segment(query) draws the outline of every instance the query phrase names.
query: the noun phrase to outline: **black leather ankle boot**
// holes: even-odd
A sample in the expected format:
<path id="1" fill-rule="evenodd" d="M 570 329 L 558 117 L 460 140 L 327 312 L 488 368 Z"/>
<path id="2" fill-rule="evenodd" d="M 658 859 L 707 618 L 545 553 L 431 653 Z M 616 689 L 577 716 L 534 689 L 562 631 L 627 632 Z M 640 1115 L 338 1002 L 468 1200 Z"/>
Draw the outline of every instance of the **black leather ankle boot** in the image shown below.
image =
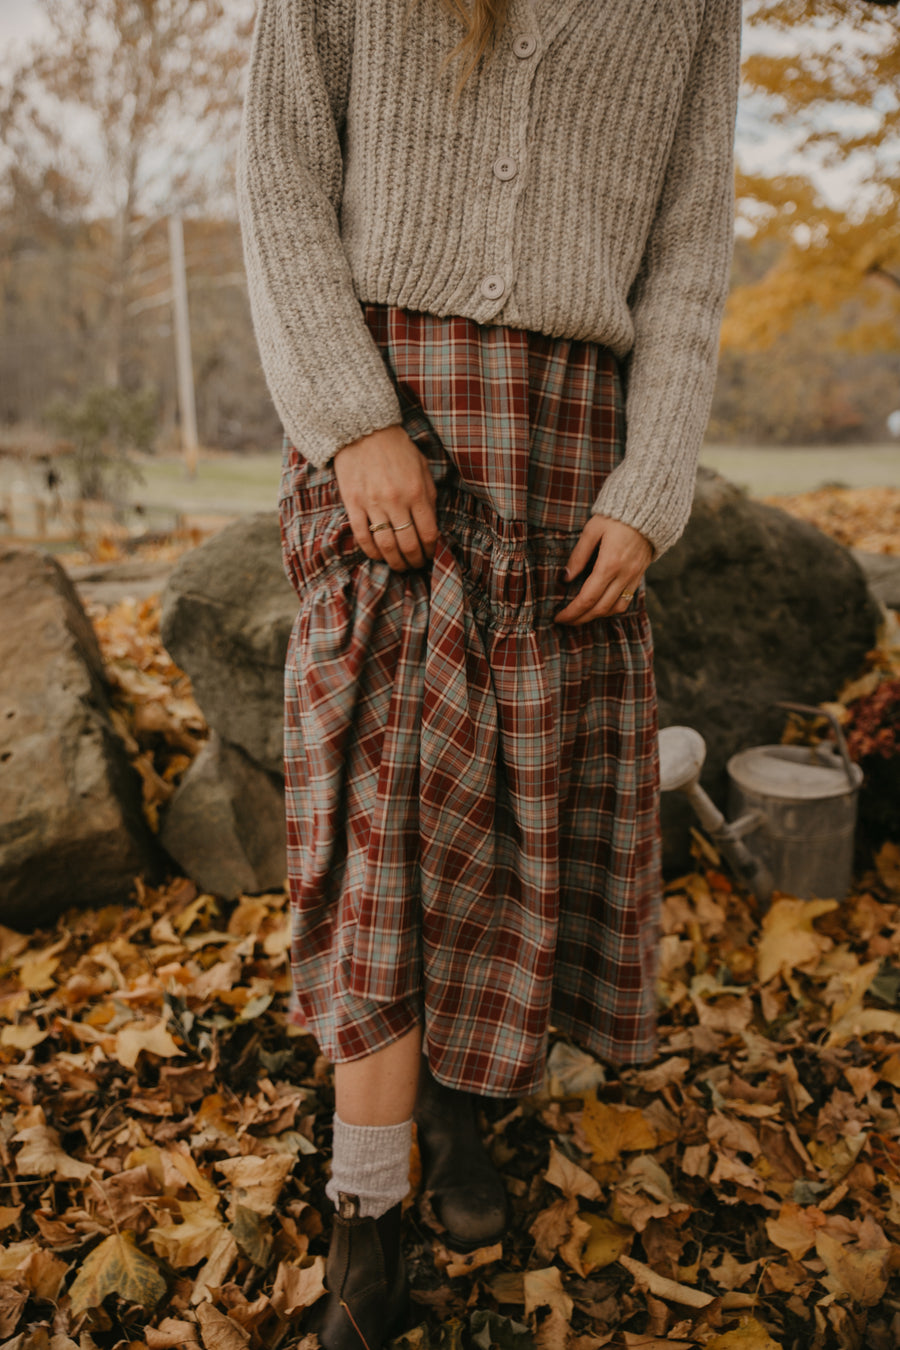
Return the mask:
<path id="1" fill-rule="evenodd" d="M 474 1095 L 445 1087 L 434 1080 L 423 1063 L 418 1096 L 414 1116 L 422 1165 L 422 1188 L 430 1194 L 433 1211 L 447 1230 L 450 1245 L 459 1250 L 466 1251 L 497 1242 L 503 1237 L 509 1222 L 508 1198 L 502 1179 L 491 1162 L 481 1138 L 477 1121 L 477 1099 Z"/>
<path id="2" fill-rule="evenodd" d="M 315 1331 L 324 1350 L 380 1350 L 384 1343 L 404 1329 L 408 1305 L 408 1285 L 400 1241 L 401 1205 L 397 1204 L 379 1218 L 359 1217 L 359 1202 L 356 1196 L 340 1194 L 339 1208 L 334 1218 L 325 1276 L 327 1295 L 313 1310 L 308 1329 Z"/>

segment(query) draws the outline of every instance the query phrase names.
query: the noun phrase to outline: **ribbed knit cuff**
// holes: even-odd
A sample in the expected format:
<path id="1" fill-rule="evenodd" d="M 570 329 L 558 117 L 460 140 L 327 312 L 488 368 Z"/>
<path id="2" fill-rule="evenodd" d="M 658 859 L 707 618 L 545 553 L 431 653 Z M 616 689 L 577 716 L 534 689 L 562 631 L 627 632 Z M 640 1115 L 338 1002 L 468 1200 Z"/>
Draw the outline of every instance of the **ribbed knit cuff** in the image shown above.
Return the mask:
<path id="1" fill-rule="evenodd" d="M 694 488 L 694 477 L 686 474 L 682 465 L 680 474 L 671 473 L 662 497 L 649 490 L 648 482 L 627 473 L 627 459 L 610 475 L 592 506 L 592 514 L 602 515 L 622 522 L 639 531 L 654 547 L 654 562 L 679 539 L 690 517 Z"/>
<path id="2" fill-rule="evenodd" d="M 333 1156 L 331 1177 L 326 1187 L 326 1194 L 337 1208 L 340 1193 L 358 1196 L 360 1203 L 359 1216 L 378 1218 L 394 1205 L 403 1200 L 409 1191 L 409 1167 L 412 1138 L 412 1119 L 394 1125 L 382 1126 L 357 1126 L 344 1123 L 335 1112 L 333 1120 Z"/>

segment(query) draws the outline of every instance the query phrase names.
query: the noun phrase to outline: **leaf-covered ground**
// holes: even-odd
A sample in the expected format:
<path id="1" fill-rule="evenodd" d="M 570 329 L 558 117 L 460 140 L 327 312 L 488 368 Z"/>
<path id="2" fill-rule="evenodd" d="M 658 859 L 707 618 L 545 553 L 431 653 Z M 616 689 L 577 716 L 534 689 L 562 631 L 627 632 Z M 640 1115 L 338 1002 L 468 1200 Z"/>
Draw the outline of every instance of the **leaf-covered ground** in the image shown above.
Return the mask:
<path id="1" fill-rule="evenodd" d="M 883 487 L 851 488 L 827 486 L 807 493 L 765 497 L 765 501 L 813 524 L 845 545 L 873 553 L 900 554 L 900 488 Z"/>
<path id="2" fill-rule="evenodd" d="M 846 903 L 779 898 L 763 918 L 701 850 L 697 870 L 670 883 L 664 905 L 660 1055 L 641 1070 L 607 1071 L 561 1039 L 552 1047 L 545 1093 L 520 1103 L 490 1103 L 486 1122 L 516 1210 L 513 1230 L 504 1244 L 461 1259 L 445 1247 L 420 1196 L 411 1200 L 405 1226 L 418 1324 L 409 1346 L 552 1346 L 870 1347 L 889 1350 L 900 1341 L 900 848 L 889 843 Z M 133 905 L 68 916 L 55 930 L 30 936 L 0 931 L 1 1149 L 6 1175 L 0 1210 L 0 1338 L 22 1349 L 83 1347 L 204 1345 L 210 1350 L 291 1346 L 303 1336 L 302 1309 L 321 1295 L 331 1079 L 312 1042 L 285 1023 L 289 984 L 285 898 L 279 893 L 225 903 L 177 879 L 162 891 L 140 890 Z"/>
<path id="3" fill-rule="evenodd" d="M 766 915 L 727 878 L 716 855 L 697 835 L 694 870 L 666 886 L 660 977 L 660 1053 L 647 1067 L 616 1073 L 554 1037 L 544 1092 L 525 1101 L 487 1103 L 484 1124 L 513 1201 L 515 1224 L 503 1245 L 461 1258 L 445 1246 L 418 1185 L 415 1154 L 405 1228 L 416 1323 L 397 1350 L 635 1347 L 710 1347 L 714 1350 L 894 1350 L 900 1332 L 900 839 L 883 841 L 845 903 L 778 896 Z M 208 1350 L 286 1350 L 304 1340 L 303 1310 L 321 1296 L 328 1207 L 324 1194 L 333 1096 L 329 1066 L 285 1018 L 290 985 L 286 898 L 282 892 L 225 902 L 175 877 L 158 891 L 139 884 L 129 905 L 67 915 L 53 930 L 24 935 L 0 928 L 0 1342 L 17 1350 L 81 1350 L 202 1345 Z M 92 612 L 115 693 L 117 724 L 141 773 L 150 823 L 207 733 L 186 679 L 159 646 L 155 601 Z M 895 622 L 836 707 L 851 734 L 866 726 L 861 752 L 895 763 L 895 751 L 868 726 L 884 714 L 877 700 L 900 676 L 900 643 Z"/>

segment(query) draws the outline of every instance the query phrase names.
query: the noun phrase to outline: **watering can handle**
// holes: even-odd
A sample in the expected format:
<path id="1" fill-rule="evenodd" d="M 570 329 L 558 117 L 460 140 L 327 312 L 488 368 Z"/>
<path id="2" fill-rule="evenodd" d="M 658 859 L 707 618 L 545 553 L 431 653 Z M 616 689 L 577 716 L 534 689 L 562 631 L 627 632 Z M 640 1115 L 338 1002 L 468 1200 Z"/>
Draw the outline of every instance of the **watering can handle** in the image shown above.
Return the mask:
<path id="1" fill-rule="evenodd" d="M 837 744 L 848 780 L 851 788 L 855 788 L 856 784 L 853 773 L 852 766 L 844 733 L 834 713 L 818 707 L 787 701 L 777 701 L 772 705 L 783 709 L 807 714 L 818 717 L 827 717 L 834 731 Z"/>

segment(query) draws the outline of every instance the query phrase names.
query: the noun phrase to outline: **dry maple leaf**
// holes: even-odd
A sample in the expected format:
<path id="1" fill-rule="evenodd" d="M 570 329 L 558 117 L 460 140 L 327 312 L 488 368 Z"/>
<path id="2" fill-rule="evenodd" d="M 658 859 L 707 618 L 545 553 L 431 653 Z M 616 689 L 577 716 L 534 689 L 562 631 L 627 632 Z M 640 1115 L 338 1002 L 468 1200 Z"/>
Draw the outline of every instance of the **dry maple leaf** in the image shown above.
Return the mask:
<path id="1" fill-rule="evenodd" d="M 254 1264 L 262 1269 L 267 1268 L 272 1253 L 273 1241 L 269 1226 L 265 1219 L 255 1211 L 238 1204 L 235 1208 L 235 1214 L 231 1230 L 240 1252 Z"/>
<path id="2" fill-rule="evenodd" d="M 893 1247 L 878 1224 L 868 1214 L 860 1227 L 859 1242 L 854 1244 L 839 1240 L 825 1231 L 817 1233 L 815 1241 L 817 1255 L 825 1264 L 827 1272 L 823 1280 L 824 1286 L 839 1297 L 850 1297 L 864 1307 L 871 1307 L 879 1303 L 887 1288 L 889 1266 Z"/>
<path id="3" fill-rule="evenodd" d="M 535 1253 L 538 1260 L 551 1261 L 555 1253 L 571 1235 L 573 1221 L 577 1213 L 577 1199 L 574 1194 L 555 1201 L 549 1206 L 538 1213 L 528 1230 L 535 1243 Z"/>
<path id="4" fill-rule="evenodd" d="M 648 1069 L 627 1071 L 623 1076 L 648 1093 L 658 1093 L 671 1084 L 683 1082 L 691 1066 L 690 1060 L 681 1056 L 673 1056 Z"/>
<path id="5" fill-rule="evenodd" d="M 582 1256 L 586 1243 L 591 1235 L 591 1228 L 582 1215 L 577 1212 L 572 1216 L 570 1234 L 559 1246 L 558 1253 L 561 1258 L 575 1273 L 584 1278 L 589 1272 L 584 1264 Z"/>
<path id="6" fill-rule="evenodd" d="M 39 1299 L 54 1302 L 58 1299 L 62 1283 L 69 1270 L 68 1263 L 56 1257 L 50 1251 L 38 1250 L 30 1254 L 17 1268 L 17 1279 Z"/>
<path id="7" fill-rule="evenodd" d="M 545 1173 L 545 1180 L 561 1190 L 568 1197 L 580 1195 L 587 1199 L 600 1199 L 601 1189 L 595 1178 L 567 1158 L 557 1147 L 555 1142 L 551 1141 L 550 1161 Z"/>
<path id="8" fill-rule="evenodd" d="M 634 1231 L 617 1224 L 611 1219 L 588 1212 L 580 1212 L 578 1216 L 587 1229 L 587 1234 L 579 1255 L 583 1275 L 589 1275 L 592 1271 L 611 1265 L 627 1252 L 634 1239 Z"/>
<path id="9" fill-rule="evenodd" d="M 31 1258 L 41 1250 L 37 1242 L 32 1239 L 13 1243 L 4 1248 L 0 1248 L 0 1280 L 5 1280 L 19 1275 Z"/>
<path id="10" fill-rule="evenodd" d="M 55 987 L 56 982 L 53 977 L 60 964 L 60 958 L 55 954 L 62 944 L 57 944 L 47 951 L 30 954 L 20 961 L 18 979 L 23 989 L 34 992 L 45 992 Z"/>
<path id="11" fill-rule="evenodd" d="M 638 1232 L 642 1232 L 653 1218 L 664 1218 L 670 1215 L 690 1213 L 690 1206 L 676 1196 L 669 1177 L 656 1159 L 649 1155 L 642 1155 L 631 1160 L 622 1179 L 615 1188 L 611 1213 L 613 1218 L 628 1224 Z"/>
<path id="12" fill-rule="evenodd" d="M 197 1315 L 201 1330 L 201 1336 L 204 1350 L 245 1350 L 250 1340 L 249 1333 L 230 1317 L 207 1302 L 198 1307 Z"/>
<path id="13" fill-rule="evenodd" d="M 568 1325 L 573 1309 L 573 1301 L 563 1288 L 561 1272 L 557 1267 L 552 1266 L 543 1269 L 526 1271 L 523 1278 L 525 1312 L 527 1316 L 546 1306 L 559 1313 Z"/>
<path id="14" fill-rule="evenodd" d="M 157 1226 L 149 1230 L 147 1236 L 157 1254 L 175 1268 L 192 1267 L 207 1259 L 216 1238 L 223 1229 L 227 1232 L 221 1220 L 204 1208 L 192 1213 L 181 1222 Z"/>
<path id="15" fill-rule="evenodd" d="M 820 1232 L 838 1229 L 843 1229 L 843 1236 L 847 1236 L 847 1220 L 827 1214 L 814 1205 L 802 1206 L 790 1201 L 785 1201 L 776 1217 L 770 1217 L 765 1220 L 766 1231 L 774 1244 L 787 1251 L 793 1259 L 798 1261 L 813 1247 Z"/>
<path id="16" fill-rule="evenodd" d="M 115 1057 L 124 1068 L 135 1068 L 140 1053 L 147 1053 L 166 1058 L 181 1056 L 185 1053 L 176 1043 L 162 1020 L 149 1023 L 130 1023 L 116 1033 L 115 1044 Z"/>
<path id="17" fill-rule="evenodd" d="M 624 1152 L 638 1152 L 655 1147 L 658 1137 L 639 1109 L 612 1105 L 601 1102 L 591 1094 L 585 1098 L 582 1120 L 583 1132 L 592 1149 L 595 1163 L 612 1162 Z"/>
<path id="18" fill-rule="evenodd" d="M 662 1276 L 643 1263 L 622 1254 L 619 1258 L 619 1264 L 632 1274 L 639 1288 L 647 1290 L 659 1298 L 687 1306 L 698 1308 L 708 1307 L 714 1300 L 713 1295 Z"/>
<path id="19" fill-rule="evenodd" d="M 6 1337 L 10 1336 L 18 1324 L 22 1313 L 29 1298 L 29 1293 L 28 1289 L 22 1289 L 7 1281 L 0 1281 L 0 1336 Z"/>
<path id="20" fill-rule="evenodd" d="M 812 964 L 833 945 L 831 939 L 815 930 L 813 924 L 816 918 L 837 908 L 837 901 L 829 899 L 803 900 L 786 897 L 775 900 L 763 920 L 763 930 L 757 953 L 757 972 L 760 983 L 765 984 L 776 975 Z"/>
<path id="21" fill-rule="evenodd" d="M 287 1177 L 294 1166 L 294 1157 L 290 1154 L 271 1154 L 265 1157 L 252 1155 L 224 1160 L 215 1164 L 216 1170 L 223 1174 L 231 1187 L 234 1198 L 230 1208 L 240 1204 L 262 1215 L 271 1214 Z"/>
<path id="22" fill-rule="evenodd" d="M 147 1164 L 165 1187 L 166 1194 L 174 1195 L 187 1184 L 194 1191 L 206 1208 L 213 1212 L 217 1212 L 221 1197 L 220 1189 L 207 1177 L 203 1176 L 190 1153 L 186 1143 L 179 1141 L 170 1145 L 167 1150 L 151 1149 L 146 1153 Z"/>
<path id="23" fill-rule="evenodd" d="M 154 1261 L 138 1249 L 131 1234 L 126 1231 L 107 1238 L 84 1259 L 69 1292 L 72 1310 L 76 1315 L 91 1308 L 97 1308 L 110 1293 L 115 1293 L 127 1300 L 149 1309 L 157 1304 L 166 1291 L 166 1282 Z"/>
<path id="24" fill-rule="evenodd" d="M 718 1265 L 714 1265 L 709 1261 L 704 1261 L 704 1266 L 714 1284 L 727 1291 L 732 1291 L 740 1288 L 756 1275 L 760 1265 L 760 1260 L 739 1263 L 731 1253 L 726 1251 L 722 1253 Z"/>
<path id="25" fill-rule="evenodd" d="M 135 1232 L 147 1227 L 152 1221 L 150 1207 L 161 1189 L 147 1165 L 128 1168 L 101 1181 L 95 1179 L 94 1185 L 102 1201 L 103 1213 L 115 1227 L 128 1229 Z"/>
<path id="26" fill-rule="evenodd" d="M 841 1045 L 852 1039 L 861 1039 L 869 1035 L 878 1033 L 885 1034 L 895 1041 L 900 1038 L 900 1014 L 885 1009 L 867 1008 L 857 1008 L 846 1014 L 832 1027 L 827 1040 L 827 1046 Z"/>
<path id="27" fill-rule="evenodd" d="M 33 1049 L 47 1039 L 50 1033 L 40 1028 L 37 1023 L 29 1019 L 18 1024 L 4 1026 L 0 1035 L 0 1046 L 13 1048 L 25 1051 Z"/>
<path id="28" fill-rule="evenodd" d="M 12 1206 L 0 1205 L 0 1232 L 16 1223 L 21 1215 L 23 1209 L 23 1205 L 14 1205 Z"/>
<path id="29" fill-rule="evenodd" d="M 326 1292 L 324 1283 L 325 1265 L 324 1260 L 320 1255 L 304 1266 L 280 1261 L 270 1300 L 272 1305 L 282 1317 L 292 1317 L 310 1307 Z"/>
<path id="30" fill-rule="evenodd" d="M 605 1069 L 593 1056 L 564 1041 L 558 1041 L 552 1048 L 547 1059 L 544 1089 L 548 1096 L 563 1097 L 596 1091 L 605 1081 Z"/>
<path id="31" fill-rule="evenodd" d="M 58 1132 L 47 1125 L 39 1124 L 24 1129 L 12 1136 L 12 1142 L 21 1142 L 23 1146 L 16 1155 L 15 1164 L 16 1171 L 20 1176 L 33 1175 L 51 1176 L 62 1179 L 86 1180 L 94 1174 L 95 1170 L 91 1165 L 71 1157 L 62 1149 Z"/>

